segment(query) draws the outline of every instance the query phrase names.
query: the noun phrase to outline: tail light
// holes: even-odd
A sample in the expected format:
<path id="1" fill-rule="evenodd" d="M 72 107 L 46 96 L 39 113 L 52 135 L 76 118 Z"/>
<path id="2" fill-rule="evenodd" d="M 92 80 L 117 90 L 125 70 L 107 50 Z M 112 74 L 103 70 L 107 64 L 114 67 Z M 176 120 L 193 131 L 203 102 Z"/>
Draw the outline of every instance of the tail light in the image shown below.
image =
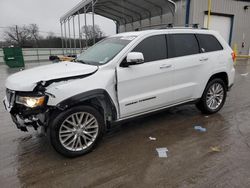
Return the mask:
<path id="1" fill-rule="evenodd" d="M 232 59 L 235 63 L 236 59 L 236 53 L 234 51 L 230 54 L 232 55 Z"/>

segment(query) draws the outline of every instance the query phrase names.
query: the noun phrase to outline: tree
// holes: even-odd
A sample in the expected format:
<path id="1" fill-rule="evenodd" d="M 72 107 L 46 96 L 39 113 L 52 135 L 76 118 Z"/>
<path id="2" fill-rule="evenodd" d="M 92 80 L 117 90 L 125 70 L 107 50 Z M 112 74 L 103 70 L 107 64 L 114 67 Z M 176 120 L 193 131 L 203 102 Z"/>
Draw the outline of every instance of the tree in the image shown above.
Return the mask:
<path id="1" fill-rule="evenodd" d="M 97 24 L 96 26 L 95 24 L 94 29 L 92 25 L 86 25 L 88 26 L 83 26 L 82 29 L 83 38 L 87 39 L 85 40 L 90 40 L 95 38 L 96 39 L 102 38 L 104 35 L 104 33 Z"/>
<path id="2" fill-rule="evenodd" d="M 20 27 L 16 25 L 17 26 L 11 26 L 6 30 L 4 32 L 4 36 L 7 43 L 8 41 L 8 43 L 16 45 L 20 47 L 23 47 L 28 40 L 29 36 L 27 30 L 23 28 L 25 28 L 25 26 L 21 27 Z"/>
<path id="3" fill-rule="evenodd" d="M 26 28 L 30 38 L 32 40 L 35 42 L 36 47 L 38 47 L 38 41 L 41 37 L 39 35 L 39 28 L 37 24 L 30 24 L 30 25 L 26 27 L 28 28 Z"/>
<path id="4" fill-rule="evenodd" d="M 29 43 L 35 43 L 36 47 L 38 47 L 38 41 L 40 37 L 39 34 L 39 29 L 37 25 L 35 24 L 31 24 L 27 26 L 26 25 L 22 26 L 12 26 L 8 27 L 8 29 L 4 31 L 5 41 L 9 43 L 20 47 L 24 47 L 28 45 L 32 45 Z"/>

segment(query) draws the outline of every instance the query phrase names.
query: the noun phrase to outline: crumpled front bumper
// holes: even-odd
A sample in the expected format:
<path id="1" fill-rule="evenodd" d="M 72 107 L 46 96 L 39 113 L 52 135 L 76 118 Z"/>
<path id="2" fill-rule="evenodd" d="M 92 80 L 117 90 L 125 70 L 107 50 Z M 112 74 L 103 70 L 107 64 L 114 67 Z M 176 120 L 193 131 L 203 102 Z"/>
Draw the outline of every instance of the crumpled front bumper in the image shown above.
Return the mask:
<path id="1" fill-rule="evenodd" d="M 8 100 L 7 99 L 6 95 L 3 100 L 3 103 L 6 111 L 10 112 L 11 110 L 11 106 Z"/>
<path id="2" fill-rule="evenodd" d="M 28 131 L 25 124 L 25 121 L 23 120 L 17 115 L 16 116 L 11 114 L 11 117 L 17 128 L 25 132 L 27 132 Z"/>
<path id="3" fill-rule="evenodd" d="M 23 131 L 28 132 L 27 127 L 33 127 L 36 131 L 39 126 L 44 126 L 46 121 L 45 120 L 45 112 L 38 113 L 34 114 L 30 114 L 30 115 L 24 117 L 20 114 L 22 114 L 22 112 L 17 113 L 13 111 L 18 111 L 15 108 L 14 102 L 10 103 L 7 98 L 8 97 L 4 97 L 3 102 L 4 106 L 7 112 L 8 111 L 11 115 L 11 117 L 17 128 Z"/>

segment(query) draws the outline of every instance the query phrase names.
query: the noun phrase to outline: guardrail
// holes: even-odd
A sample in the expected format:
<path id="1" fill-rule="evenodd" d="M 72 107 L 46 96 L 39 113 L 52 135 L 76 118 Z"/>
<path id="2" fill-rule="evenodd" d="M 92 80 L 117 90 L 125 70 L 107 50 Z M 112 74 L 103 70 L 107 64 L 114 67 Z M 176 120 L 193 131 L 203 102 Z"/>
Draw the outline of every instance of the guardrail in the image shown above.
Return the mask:
<path id="1" fill-rule="evenodd" d="M 49 61 L 49 56 L 54 55 L 63 55 L 63 49 L 61 48 L 23 48 L 22 51 L 23 51 L 23 55 L 25 63 L 33 63 L 44 62 Z M 4 64 L 4 57 L 3 50 L 4 49 L 0 48 L 0 65 L 3 64 Z M 81 49 L 76 49 L 76 54 L 80 53 L 81 51 Z"/>

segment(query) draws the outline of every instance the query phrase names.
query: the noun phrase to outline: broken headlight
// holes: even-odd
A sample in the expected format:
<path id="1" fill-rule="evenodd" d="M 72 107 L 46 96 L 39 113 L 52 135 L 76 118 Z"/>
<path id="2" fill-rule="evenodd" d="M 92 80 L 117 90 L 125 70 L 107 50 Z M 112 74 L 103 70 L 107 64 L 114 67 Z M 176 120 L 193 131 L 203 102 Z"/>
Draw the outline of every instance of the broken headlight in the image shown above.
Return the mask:
<path id="1" fill-rule="evenodd" d="M 17 96 L 16 99 L 16 103 L 19 104 L 23 105 L 27 107 L 32 108 L 40 107 L 44 105 L 46 100 L 46 96 L 39 96 L 35 97 L 35 96 L 30 97 L 22 96 Z"/>

